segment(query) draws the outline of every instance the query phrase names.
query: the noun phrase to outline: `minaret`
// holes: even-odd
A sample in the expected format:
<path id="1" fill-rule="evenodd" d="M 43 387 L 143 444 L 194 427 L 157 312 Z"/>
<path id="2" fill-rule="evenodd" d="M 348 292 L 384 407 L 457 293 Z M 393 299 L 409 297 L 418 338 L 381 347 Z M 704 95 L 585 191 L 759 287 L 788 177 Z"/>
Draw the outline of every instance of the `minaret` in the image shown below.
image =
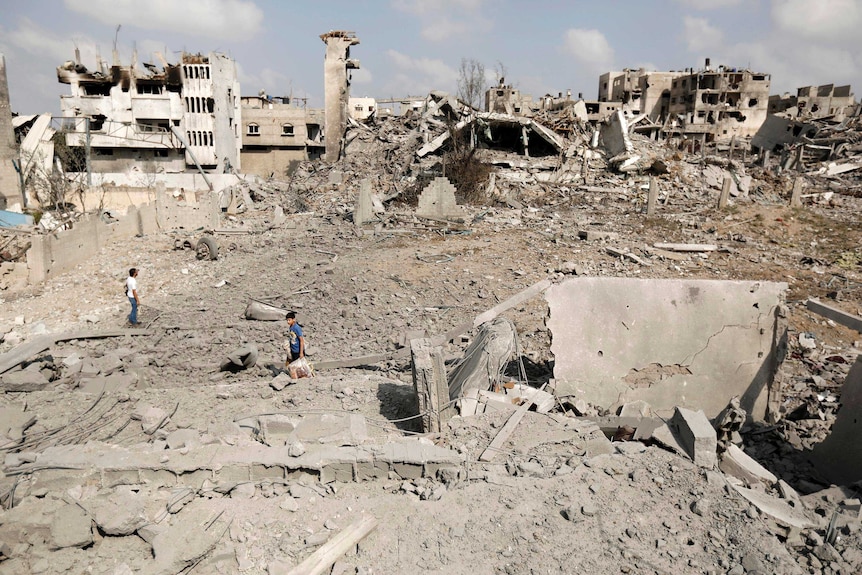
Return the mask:
<path id="1" fill-rule="evenodd" d="M 19 186 L 19 180 L 13 164 L 13 160 L 17 161 L 19 153 L 15 139 L 12 124 L 11 108 L 7 81 L 5 57 L 0 52 L 0 210 L 12 204 L 21 202 L 22 198 Z"/>
<path id="2" fill-rule="evenodd" d="M 336 162 L 340 156 L 347 122 L 349 97 L 349 83 L 348 70 L 360 68 L 359 61 L 350 59 L 350 46 L 361 43 L 353 32 L 341 31 L 331 31 L 320 36 L 327 46 L 324 63 L 325 115 L 325 130 L 324 134 L 326 147 L 325 158 L 327 162 Z"/>

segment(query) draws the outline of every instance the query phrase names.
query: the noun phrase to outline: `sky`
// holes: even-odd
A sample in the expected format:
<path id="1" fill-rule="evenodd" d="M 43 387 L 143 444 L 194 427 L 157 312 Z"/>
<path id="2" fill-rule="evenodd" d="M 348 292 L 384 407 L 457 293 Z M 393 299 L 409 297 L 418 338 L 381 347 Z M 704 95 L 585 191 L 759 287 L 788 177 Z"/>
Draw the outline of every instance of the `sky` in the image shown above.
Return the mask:
<path id="1" fill-rule="evenodd" d="M 0 51 L 5 55 L 12 111 L 21 114 L 59 112 L 59 95 L 69 93 L 69 87 L 57 82 L 56 66 L 73 59 L 76 45 L 81 50 L 82 64 L 94 70 L 97 53 L 109 62 L 115 40 L 123 64 L 128 64 L 136 48 L 139 62 L 158 62 L 156 51 L 175 64 L 181 52 L 221 52 L 235 59 L 243 95 L 256 95 L 262 89 L 270 95 L 306 98 L 310 107 L 323 107 L 323 44 L 318 35 L 331 30 L 354 31 L 361 43 L 351 48 L 351 57 L 361 62 L 361 69 L 352 73 L 351 95 L 384 98 L 425 95 L 433 89 L 457 93 L 458 69 L 465 58 L 483 63 L 489 83 L 496 83 L 499 69 L 505 72 L 506 83 L 534 97 L 568 91 L 588 99 L 597 99 L 598 76 L 605 71 L 644 67 L 649 70 L 677 70 L 704 67 L 704 61 L 771 74 L 773 94 L 794 93 L 798 87 L 823 84 L 854 85 L 854 94 L 862 88 L 862 0 L 535 0 L 516 2 L 505 0 L 325 0 L 300 2 L 285 0 L 0 0 Z"/>

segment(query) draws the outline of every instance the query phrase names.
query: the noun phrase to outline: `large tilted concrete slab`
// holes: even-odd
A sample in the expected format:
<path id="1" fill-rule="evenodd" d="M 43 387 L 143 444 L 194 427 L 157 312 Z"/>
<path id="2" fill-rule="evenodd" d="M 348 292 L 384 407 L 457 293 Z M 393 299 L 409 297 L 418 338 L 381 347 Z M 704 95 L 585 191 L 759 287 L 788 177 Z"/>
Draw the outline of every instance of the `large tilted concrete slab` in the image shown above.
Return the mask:
<path id="1" fill-rule="evenodd" d="M 546 293 L 550 314 L 547 324 L 551 332 L 557 396 L 573 395 L 604 408 L 636 400 L 647 401 L 658 415 L 670 415 L 676 406 L 703 410 L 708 417 L 716 417 L 733 396 L 740 396 L 742 407 L 757 420 L 765 418 L 769 389 L 778 363 L 778 345 L 787 330 L 780 310 L 787 285 L 783 283 L 707 280 L 654 280 L 619 278 L 575 278 L 549 288 Z"/>
<path id="2" fill-rule="evenodd" d="M 811 459 L 821 474 L 834 484 L 847 485 L 862 480 L 862 356 L 859 356 L 849 372 L 841 389 L 840 401 L 841 405 L 830 435 L 821 443 L 814 447 Z"/>

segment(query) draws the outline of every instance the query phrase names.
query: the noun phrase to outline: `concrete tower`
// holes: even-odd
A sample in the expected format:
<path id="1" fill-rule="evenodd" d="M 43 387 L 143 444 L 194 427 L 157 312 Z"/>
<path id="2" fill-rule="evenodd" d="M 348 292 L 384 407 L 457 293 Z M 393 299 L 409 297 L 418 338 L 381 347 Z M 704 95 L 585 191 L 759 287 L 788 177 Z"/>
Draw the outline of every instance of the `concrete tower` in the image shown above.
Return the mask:
<path id="1" fill-rule="evenodd" d="M 327 44 L 324 65 L 325 108 L 325 158 L 327 162 L 334 162 L 339 159 L 348 115 L 349 85 L 348 70 L 360 68 L 359 61 L 350 59 L 350 46 L 361 43 L 353 32 L 341 31 L 331 31 L 319 37 Z"/>
<path id="2" fill-rule="evenodd" d="M 6 72 L 5 56 L 0 52 L 0 209 L 4 209 L 9 205 L 20 202 L 21 198 L 17 174 L 12 161 L 18 159 L 18 148 L 15 141 L 11 117 L 11 110 Z"/>

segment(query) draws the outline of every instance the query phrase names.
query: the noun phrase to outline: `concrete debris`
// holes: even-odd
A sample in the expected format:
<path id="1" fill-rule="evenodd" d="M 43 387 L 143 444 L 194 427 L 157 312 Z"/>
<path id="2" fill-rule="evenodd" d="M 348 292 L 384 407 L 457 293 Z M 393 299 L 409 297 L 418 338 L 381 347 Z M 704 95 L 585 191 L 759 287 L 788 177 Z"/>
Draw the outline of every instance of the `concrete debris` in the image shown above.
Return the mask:
<path id="1" fill-rule="evenodd" d="M 227 355 L 227 359 L 220 364 L 220 371 L 234 371 L 247 369 L 256 365 L 258 358 L 258 350 L 256 345 L 252 344 L 248 344 L 234 350 Z"/>
<path id="2" fill-rule="evenodd" d="M 778 479 L 775 475 L 767 470 L 735 445 L 731 444 L 727 448 L 721 455 L 719 464 L 719 468 L 724 472 L 746 482 L 750 486 L 754 486 L 760 481 L 770 486 L 776 483 Z"/>
<path id="3" fill-rule="evenodd" d="M 709 469 L 715 467 L 717 446 L 716 432 L 702 410 L 696 412 L 688 409 L 677 407 L 675 411 L 671 422 L 676 434 L 688 455 L 696 465 Z"/>
<path id="4" fill-rule="evenodd" d="M 548 95 L 534 101 L 500 79 L 483 112 L 442 91 L 388 102 L 349 98 L 352 32 L 331 31 L 322 37 L 327 46 L 325 113 L 265 95 L 239 97 L 232 60 L 185 53 L 180 64 L 84 67 L 76 58 L 61 66 L 57 75 L 74 90 L 63 111 L 97 122 L 101 106 L 128 97 L 134 122 L 107 117 L 102 127 L 90 124 L 95 149 L 112 148 L 117 155 L 93 155 L 98 173 L 113 167 L 118 181 L 89 187 L 31 221 L 20 204 L 0 211 L 0 451 L 0 573 L 284 573 L 471 572 L 480 564 L 495 572 L 662 572 L 830 574 L 862 571 L 858 454 L 859 343 L 851 332 L 859 315 L 860 107 L 847 101 L 834 113 L 813 113 L 812 98 L 850 98 L 848 86 L 809 90 L 751 142 L 752 126 L 766 111 L 766 76 L 724 67 L 676 74 L 631 70 L 608 74 L 607 102 Z M 315 350 L 317 377 L 292 380 L 283 370 L 284 316 L 299 309 Z M 144 329 L 88 331 L 82 327 L 120 325 L 128 307 L 117 286 L 131 265 L 140 266 Z M 193 133 L 141 124 L 142 103 L 160 102 L 179 122 L 235 122 L 228 134 Z M 105 145 L 110 134 L 128 143 L 135 134 L 169 153 L 163 164 L 196 173 L 147 173 L 131 151 Z M 50 122 L 37 115 L 12 117 L 13 135 L 28 150 L 48 152 L 54 143 Z M 664 94 L 688 98 L 696 101 L 667 116 Z M 164 249 L 208 248 L 201 262 Z M 31 177 L 52 165 L 34 156 L 25 171 Z M 244 135 L 261 143 L 255 154 L 238 145 Z M 577 558 L 559 552 L 579 541 Z"/>

